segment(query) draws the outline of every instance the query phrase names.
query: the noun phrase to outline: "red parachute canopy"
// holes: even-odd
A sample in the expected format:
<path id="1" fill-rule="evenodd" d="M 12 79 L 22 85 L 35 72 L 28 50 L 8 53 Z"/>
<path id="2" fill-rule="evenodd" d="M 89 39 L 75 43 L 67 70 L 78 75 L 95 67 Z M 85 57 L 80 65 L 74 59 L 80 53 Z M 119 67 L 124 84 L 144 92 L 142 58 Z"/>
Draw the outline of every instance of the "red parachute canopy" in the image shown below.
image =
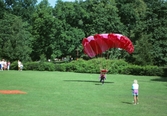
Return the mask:
<path id="1" fill-rule="evenodd" d="M 84 48 L 84 53 L 88 55 L 89 57 L 93 57 L 99 54 L 101 54 L 107 50 L 109 50 L 111 48 L 120 48 L 125 50 L 129 53 L 131 54 L 134 50 L 134 47 L 131 41 L 128 37 L 122 35 L 120 34 L 112 33 L 110 34 L 97 34 L 93 36 L 89 36 L 89 37 L 83 39 L 82 44 Z"/>

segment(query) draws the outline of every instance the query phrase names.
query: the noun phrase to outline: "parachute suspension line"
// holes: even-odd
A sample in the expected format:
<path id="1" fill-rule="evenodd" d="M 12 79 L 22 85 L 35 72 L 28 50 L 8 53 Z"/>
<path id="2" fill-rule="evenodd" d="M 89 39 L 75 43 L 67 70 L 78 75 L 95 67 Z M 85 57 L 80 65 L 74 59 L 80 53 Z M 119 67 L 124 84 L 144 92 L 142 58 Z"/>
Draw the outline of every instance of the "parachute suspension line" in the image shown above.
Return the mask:
<path id="1" fill-rule="evenodd" d="M 105 62 L 103 60 L 103 54 L 101 54 L 101 69 L 104 69 L 105 68 L 104 65 Z"/>
<path id="2" fill-rule="evenodd" d="M 99 60 L 97 60 L 99 67 L 100 71 L 103 67 L 102 62 L 102 54 L 99 54 L 97 58 Z"/>
<path id="3" fill-rule="evenodd" d="M 100 70 L 108 70 L 107 61 L 106 63 L 107 59 L 106 57 L 105 57 L 104 58 L 102 53 L 100 56 Z M 104 60 L 103 61 L 103 59 L 104 59 Z M 105 56 L 105 55 L 104 55 L 104 56 Z"/>
<path id="4" fill-rule="evenodd" d="M 109 62 L 108 64 L 107 60 L 109 60 L 109 51 L 107 51 L 106 63 L 106 70 L 110 69 L 109 68 Z"/>
<path id="5" fill-rule="evenodd" d="M 101 68 L 101 62 L 99 56 L 101 55 L 97 55 L 96 57 L 95 66 L 99 66 L 100 70 Z"/>
<path id="6" fill-rule="evenodd" d="M 97 65 L 98 64 L 100 68 L 100 71 L 102 66 L 101 63 L 101 58 L 100 60 L 99 55 L 101 57 L 102 54 L 100 54 L 96 56 L 97 60 L 98 58 L 97 63 L 96 65 L 96 62 L 94 62 L 96 66 Z M 97 55 L 98 51 L 99 53 L 97 43 L 95 46 L 95 51 Z"/>

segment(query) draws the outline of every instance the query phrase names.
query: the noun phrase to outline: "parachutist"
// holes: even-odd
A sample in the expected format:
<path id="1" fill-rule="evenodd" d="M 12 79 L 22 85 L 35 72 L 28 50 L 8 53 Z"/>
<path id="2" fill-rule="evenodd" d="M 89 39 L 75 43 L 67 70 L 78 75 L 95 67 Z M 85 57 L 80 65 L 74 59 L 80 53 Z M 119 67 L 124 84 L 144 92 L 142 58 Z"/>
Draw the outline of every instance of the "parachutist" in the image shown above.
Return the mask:
<path id="1" fill-rule="evenodd" d="M 104 80 L 106 80 L 106 73 L 109 71 L 106 69 L 101 69 L 100 72 L 100 81 L 103 85 L 104 84 Z"/>

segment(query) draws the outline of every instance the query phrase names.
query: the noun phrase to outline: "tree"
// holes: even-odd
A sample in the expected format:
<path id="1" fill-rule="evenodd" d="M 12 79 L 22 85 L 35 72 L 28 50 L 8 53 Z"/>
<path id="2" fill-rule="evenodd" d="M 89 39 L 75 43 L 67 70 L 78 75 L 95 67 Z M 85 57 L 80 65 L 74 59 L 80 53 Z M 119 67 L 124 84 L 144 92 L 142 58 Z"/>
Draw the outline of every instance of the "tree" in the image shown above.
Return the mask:
<path id="1" fill-rule="evenodd" d="M 18 60 L 18 59 L 23 61 L 30 60 L 29 54 L 31 53 L 31 45 L 30 41 L 32 36 L 31 35 L 27 30 L 28 24 L 24 22 L 23 22 L 21 18 L 11 14 L 4 14 L 4 18 L 1 20 L 0 21 L 0 53 L 0 57 L 11 61 Z"/>
<path id="2" fill-rule="evenodd" d="M 136 47 L 133 57 L 135 58 L 135 62 L 133 63 L 140 65 L 153 65 L 153 53 L 152 55 L 153 51 L 153 47 L 151 43 L 150 41 L 149 43 L 149 38 L 151 38 L 151 35 L 142 35 L 139 40 L 136 41 L 135 49 Z"/>
<path id="3" fill-rule="evenodd" d="M 38 6 L 37 4 L 37 10 L 33 13 L 31 21 L 32 29 L 31 33 L 33 34 L 34 38 L 34 40 L 32 42 L 32 46 L 33 50 L 31 56 L 33 60 L 39 60 L 41 55 L 43 54 L 45 57 L 46 55 L 46 59 L 50 59 L 54 51 L 55 45 L 54 45 L 56 41 L 54 41 L 55 37 L 54 37 L 56 32 L 55 27 L 55 21 L 56 21 L 54 17 L 53 16 L 52 12 L 52 8 L 49 4 L 47 0 L 43 0 Z"/>
<path id="4" fill-rule="evenodd" d="M 85 36 L 84 32 L 83 31 L 78 25 L 78 17 L 77 19 L 78 14 L 78 10 L 74 9 L 77 7 L 78 9 L 78 5 L 77 3 L 69 2 L 63 2 L 60 0 L 58 0 L 56 5 L 54 9 L 54 16 L 58 23 L 56 23 L 55 29 L 57 30 L 55 34 L 55 44 L 56 48 L 54 55 L 55 53 L 55 56 L 59 57 L 63 56 L 64 57 L 68 55 L 73 56 L 71 57 L 76 57 L 76 49 L 80 49 L 78 50 L 81 51 L 83 50 L 78 48 L 80 48 L 82 40 Z M 76 22 L 77 20 L 77 24 Z"/>
<path id="5" fill-rule="evenodd" d="M 7 10 L 11 13 L 18 16 L 21 16 L 24 21 L 28 21 L 28 23 L 30 19 L 32 14 L 35 10 L 35 6 L 37 2 L 37 0 L 4 0 L 4 1 L 6 5 Z"/>
<path id="6" fill-rule="evenodd" d="M 61 34 L 64 36 L 63 40 L 61 36 L 61 41 L 62 41 L 69 40 L 69 38 L 74 39 L 75 39 L 76 43 L 79 43 L 79 41 L 81 46 L 82 39 L 86 36 L 86 37 L 97 33 L 103 33 L 118 32 L 122 32 L 121 27 L 123 26 L 121 23 L 117 13 L 119 11 L 118 10 L 114 1 L 115 0 L 99 0 L 101 1 L 93 0 L 88 0 L 83 2 L 82 0 L 81 1 L 69 2 L 63 2 L 60 0 L 58 0 L 57 4 L 56 4 L 54 13 L 55 17 L 62 21 L 62 26 L 60 36 Z M 70 31 L 72 36 L 73 34 L 73 37 L 65 36 L 66 34 L 65 35 L 66 32 L 70 33 Z M 82 48 L 79 46 L 75 46 L 72 52 L 73 53 L 74 53 L 77 51 L 74 49 L 78 48 Z M 79 38 L 75 38 L 78 36 L 78 32 L 84 34 L 81 34 Z M 73 30 L 75 29 L 76 34 L 69 30 Z M 70 44 L 64 44 L 68 46 Z M 68 53 L 64 51 L 63 53 Z M 78 50 L 81 51 L 82 51 L 82 49 Z"/>
<path id="7" fill-rule="evenodd" d="M 3 18 L 4 13 L 6 9 L 5 10 L 5 5 L 3 1 L 4 0 L 0 0 L 0 19 Z"/>
<path id="8" fill-rule="evenodd" d="M 143 25 L 143 18 L 144 18 L 146 13 L 147 7 L 144 1 L 142 0 L 116 0 L 117 6 L 119 10 L 119 12 L 118 13 L 121 18 L 121 22 L 124 24 L 124 28 L 126 36 L 127 36 L 132 39 L 133 42 L 135 42 L 137 38 L 135 34 L 136 32 L 140 31 Z"/>
<path id="9" fill-rule="evenodd" d="M 121 22 L 120 23 L 120 18 L 118 16 L 118 10 L 116 6 L 115 0 L 98 0 L 100 1 L 94 0 L 88 0 L 84 2 L 81 2 L 80 4 L 82 7 L 81 13 L 79 14 L 83 14 L 80 19 L 81 20 L 83 24 L 82 29 L 83 27 L 86 36 L 92 35 L 98 33 L 108 33 L 117 32 L 123 33 L 122 26 L 123 26 Z"/>
<path id="10" fill-rule="evenodd" d="M 144 30 L 148 35 L 152 35 L 152 36 L 149 40 L 153 47 L 154 65 L 163 66 L 167 64 L 167 36 L 166 32 L 167 28 L 167 14 L 166 16 L 167 10 L 167 1 L 163 0 L 145 0 L 146 3 L 148 7 L 147 13 L 144 21 L 146 26 L 145 26 Z"/>

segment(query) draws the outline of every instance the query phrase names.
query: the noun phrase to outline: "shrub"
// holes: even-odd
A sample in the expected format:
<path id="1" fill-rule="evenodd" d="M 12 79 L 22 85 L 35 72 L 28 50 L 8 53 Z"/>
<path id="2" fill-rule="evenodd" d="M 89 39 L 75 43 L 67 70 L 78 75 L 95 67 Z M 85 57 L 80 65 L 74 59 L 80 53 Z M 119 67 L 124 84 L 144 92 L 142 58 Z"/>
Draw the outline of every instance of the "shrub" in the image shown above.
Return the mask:
<path id="1" fill-rule="evenodd" d="M 14 62 L 12 62 L 10 66 L 10 69 L 13 70 L 18 70 L 18 62 L 16 61 Z"/>
<path id="2" fill-rule="evenodd" d="M 164 73 L 163 76 L 163 77 L 167 77 L 167 67 L 165 68 L 163 68 Z"/>
<path id="3" fill-rule="evenodd" d="M 27 70 L 38 70 L 38 66 L 39 62 L 29 62 L 25 64 L 24 69 Z"/>
<path id="4" fill-rule="evenodd" d="M 65 64 L 66 71 L 71 72 L 75 72 L 77 69 L 77 67 L 74 62 L 70 63 Z"/>
<path id="5" fill-rule="evenodd" d="M 145 66 L 145 75 L 152 76 L 162 76 L 163 74 L 163 69 L 159 67 L 155 66 Z"/>
<path id="6" fill-rule="evenodd" d="M 162 77 L 167 77 L 167 67 L 161 67 L 162 71 L 163 69 L 163 73 Z"/>
<path id="7" fill-rule="evenodd" d="M 53 63 L 49 62 L 43 62 L 45 63 L 40 63 L 40 65 L 38 66 L 43 67 L 42 69 L 46 71 L 55 71 L 55 65 Z"/>
<path id="8" fill-rule="evenodd" d="M 23 69 L 28 70 L 32 70 L 45 71 L 55 71 L 55 65 L 53 63 L 49 62 L 28 62 L 27 64 L 26 62 L 24 66 L 26 67 Z"/>
<path id="9" fill-rule="evenodd" d="M 81 59 L 80 59 L 67 63 L 63 63 L 59 65 L 56 64 L 56 68 L 57 66 L 60 67 L 55 69 L 58 71 L 70 71 L 70 72 L 72 71 L 80 73 L 99 73 L 100 69 L 101 68 L 105 68 L 109 69 L 109 73 L 121 73 L 124 68 L 124 67 L 128 65 L 128 63 L 123 60 L 107 60 L 103 58 L 93 58 L 95 59 L 87 60 L 88 61 Z"/>
<path id="10" fill-rule="evenodd" d="M 156 66 L 144 66 L 132 65 L 128 65 L 124 70 L 122 73 L 123 74 L 139 75 L 156 76 L 160 76 L 163 75 L 163 70 L 160 68 Z"/>
<path id="11" fill-rule="evenodd" d="M 136 75 L 143 75 L 144 73 L 143 74 L 144 70 L 141 66 L 135 65 L 129 65 L 125 67 L 124 71 L 122 71 L 123 74 L 127 74 Z"/>
<path id="12" fill-rule="evenodd" d="M 67 65 L 63 63 L 61 64 L 55 64 L 55 70 L 57 71 L 61 71 L 65 72 L 66 71 L 66 67 L 64 66 Z"/>
<path id="13" fill-rule="evenodd" d="M 109 60 L 108 63 L 109 65 L 110 63 L 109 67 L 110 65 L 109 69 L 109 73 L 116 74 L 122 74 L 126 66 L 128 66 L 128 63 L 123 60 Z"/>
<path id="14" fill-rule="evenodd" d="M 138 75 L 157 76 L 166 76 L 167 70 L 167 68 L 162 68 L 155 66 L 142 66 L 129 64 L 125 61 L 121 59 L 122 60 L 107 60 L 103 58 L 96 58 L 89 60 L 85 60 L 81 59 L 70 61 L 72 62 L 67 62 L 55 63 L 55 64 L 51 62 L 29 62 L 24 64 L 24 70 L 30 70 L 49 71 L 61 71 L 65 72 L 66 71 L 70 72 L 87 73 L 98 73 L 100 72 L 100 68 L 106 68 L 110 71 L 107 73 L 113 74 L 117 74 Z M 11 69 L 13 70 L 17 70 L 17 61 L 16 61 L 11 64 Z"/>

